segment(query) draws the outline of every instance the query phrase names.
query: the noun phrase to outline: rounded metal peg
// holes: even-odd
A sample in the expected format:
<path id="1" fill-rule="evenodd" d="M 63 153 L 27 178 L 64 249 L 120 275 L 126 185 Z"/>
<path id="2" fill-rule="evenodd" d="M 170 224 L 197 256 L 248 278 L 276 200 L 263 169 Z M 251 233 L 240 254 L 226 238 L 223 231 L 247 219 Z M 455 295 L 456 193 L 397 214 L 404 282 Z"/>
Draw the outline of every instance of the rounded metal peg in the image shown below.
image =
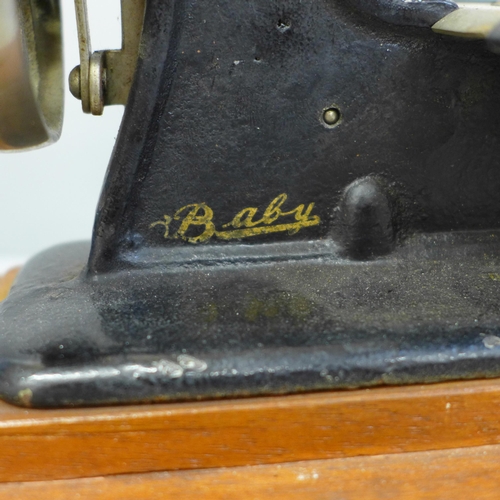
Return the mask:
<path id="1" fill-rule="evenodd" d="M 340 216 L 343 244 L 346 254 L 352 258 L 362 260 L 373 258 L 391 252 L 393 248 L 395 235 L 393 225 L 393 217 L 390 200 L 382 183 L 376 178 L 368 176 L 357 180 L 350 184 L 346 189 L 340 205 Z"/>

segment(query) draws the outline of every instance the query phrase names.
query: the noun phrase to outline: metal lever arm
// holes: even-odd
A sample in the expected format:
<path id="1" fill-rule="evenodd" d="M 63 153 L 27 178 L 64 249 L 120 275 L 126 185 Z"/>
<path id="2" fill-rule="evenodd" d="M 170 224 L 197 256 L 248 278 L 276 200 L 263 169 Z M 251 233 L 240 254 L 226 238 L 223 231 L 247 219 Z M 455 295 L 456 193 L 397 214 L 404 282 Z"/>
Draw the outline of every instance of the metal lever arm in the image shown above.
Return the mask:
<path id="1" fill-rule="evenodd" d="M 484 39 L 488 38 L 493 29 L 500 23 L 500 5 L 496 3 L 474 4 L 458 4 L 460 8 L 452 12 L 440 20 L 432 26 L 433 31 L 440 34 L 466 38 L 479 39 Z"/>

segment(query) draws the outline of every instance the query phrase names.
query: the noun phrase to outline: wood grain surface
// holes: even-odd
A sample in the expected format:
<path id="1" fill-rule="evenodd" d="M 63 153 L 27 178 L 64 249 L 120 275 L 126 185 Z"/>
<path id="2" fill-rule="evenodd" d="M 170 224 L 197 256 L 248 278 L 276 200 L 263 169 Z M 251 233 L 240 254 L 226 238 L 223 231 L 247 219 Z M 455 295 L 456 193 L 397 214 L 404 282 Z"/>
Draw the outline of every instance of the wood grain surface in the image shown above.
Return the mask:
<path id="1" fill-rule="evenodd" d="M 21 268 L 13 268 L 5 274 L 0 276 L 0 301 L 4 300 L 7 296 L 14 281 L 20 269 Z"/>
<path id="2" fill-rule="evenodd" d="M 442 500 L 497 500 L 500 496 L 500 445 L 474 448 L 341 459 L 222 469 L 102 477 L 86 479 L 24 483 L 5 483 L 0 485 L 0 500 L 66 500 L 70 499 L 89 500 L 192 500 L 265 500 L 269 499 L 298 500 L 407 500 L 411 499 Z"/>
<path id="3" fill-rule="evenodd" d="M 0 482 L 72 478 L 129 473 L 242 466 L 286 462 L 479 446 L 500 443 L 500 380 L 480 381 L 405 387 L 384 388 L 346 392 L 333 392 L 294 396 L 146 406 L 58 410 L 24 410 L 0 403 Z"/>

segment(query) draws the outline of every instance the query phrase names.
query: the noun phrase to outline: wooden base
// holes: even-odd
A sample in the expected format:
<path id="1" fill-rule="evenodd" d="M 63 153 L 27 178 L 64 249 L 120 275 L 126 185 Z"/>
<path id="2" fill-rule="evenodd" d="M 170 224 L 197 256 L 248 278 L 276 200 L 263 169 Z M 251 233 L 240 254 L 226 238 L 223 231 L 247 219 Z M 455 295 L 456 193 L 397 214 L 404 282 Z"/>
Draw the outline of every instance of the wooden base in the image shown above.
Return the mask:
<path id="1" fill-rule="evenodd" d="M 47 410 L 24 410 L 0 403 L 0 482 L 72 478 L 131 473 L 272 464 L 290 462 L 480 446 L 500 443 L 500 380 L 492 380 L 405 387 L 399 387 L 278 397 L 192 403 L 85 409 Z"/>
<path id="2" fill-rule="evenodd" d="M 269 499 L 298 500 L 402 500 L 415 499 L 438 500 L 466 500 L 470 499 L 495 500 L 499 498 L 498 486 L 500 482 L 500 445 L 475 448 L 318 461 L 313 461 L 263 466 L 118 476 L 74 480 L 25 483 L 10 483 L 0 485 L 0 500 L 22 499 L 27 500 L 144 500 L 192 499 L 203 500 L 265 500 Z"/>
<path id="3" fill-rule="evenodd" d="M 0 275 L 0 301 L 4 300 L 7 296 L 14 281 L 20 269 L 18 268 L 13 268 L 1 277 Z"/>

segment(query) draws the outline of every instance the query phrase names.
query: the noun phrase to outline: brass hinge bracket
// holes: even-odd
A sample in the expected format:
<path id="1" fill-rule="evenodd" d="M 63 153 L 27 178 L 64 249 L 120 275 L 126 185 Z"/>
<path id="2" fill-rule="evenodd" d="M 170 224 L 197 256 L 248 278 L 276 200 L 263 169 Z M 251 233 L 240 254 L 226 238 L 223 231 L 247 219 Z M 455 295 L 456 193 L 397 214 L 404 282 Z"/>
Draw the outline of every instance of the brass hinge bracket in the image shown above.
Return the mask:
<path id="1" fill-rule="evenodd" d="M 118 50 L 108 50 L 92 52 L 86 0 L 75 0 L 80 56 L 80 65 L 74 68 L 70 73 L 69 82 L 71 92 L 76 98 L 81 99 L 83 112 L 95 115 L 102 115 L 104 106 L 116 104 L 126 104 L 136 67 L 143 24 L 146 0 L 121 0 L 122 28 L 122 48 Z"/>

